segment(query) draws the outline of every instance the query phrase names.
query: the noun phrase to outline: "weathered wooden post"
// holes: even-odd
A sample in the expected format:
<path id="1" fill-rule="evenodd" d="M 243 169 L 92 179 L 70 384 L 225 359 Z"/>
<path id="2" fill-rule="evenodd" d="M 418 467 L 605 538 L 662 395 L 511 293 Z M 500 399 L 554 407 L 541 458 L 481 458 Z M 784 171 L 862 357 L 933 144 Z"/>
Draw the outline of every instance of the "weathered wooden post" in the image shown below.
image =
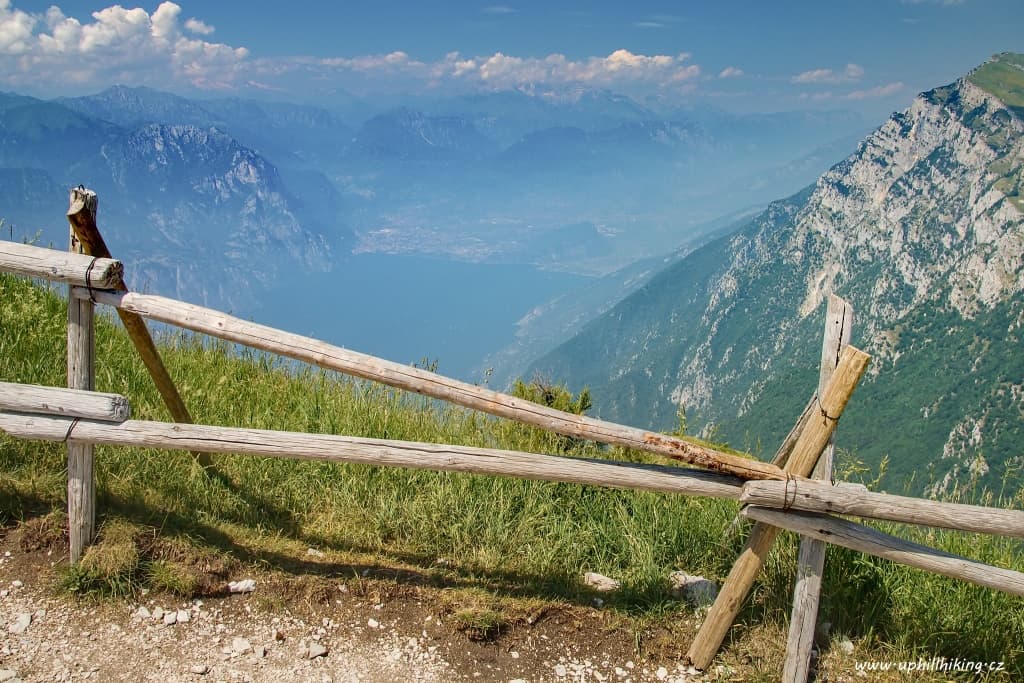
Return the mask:
<path id="1" fill-rule="evenodd" d="M 80 560 L 83 550 L 92 540 L 95 529 L 94 445 L 87 443 L 77 443 L 68 441 L 77 422 L 72 421 L 66 434 L 68 466 L 68 508 L 70 560 L 74 564 Z M 91 300 L 72 297 L 69 284 L 68 305 L 67 359 L 67 380 L 69 389 L 94 390 L 94 305 Z M 82 247 L 72 226 L 70 233 L 70 252 L 81 253 Z M 96 205 L 94 200 L 90 209 L 95 216 Z"/>
<path id="2" fill-rule="evenodd" d="M 157 388 L 173 419 L 179 423 L 191 424 L 193 420 L 165 366 L 158 352 L 144 320 L 138 315 L 118 309 L 118 315 Z M 67 216 L 72 228 L 73 236 L 80 241 L 83 253 L 96 257 L 110 258 L 111 254 L 98 228 L 96 218 L 98 199 L 96 193 L 80 186 L 71 190 Z M 193 453 L 197 460 L 206 470 L 212 468 L 212 460 L 207 453 Z M 127 286 L 120 282 L 117 291 L 128 292 Z"/>
<path id="3" fill-rule="evenodd" d="M 826 549 L 825 543 L 811 538 L 801 538 L 797 577 L 794 591 L 793 605 L 782 680 L 787 683 L 807 682 L 820 598 L 821 581 Z M 823 341 L 818 389 L 818 396 L 824 392 L 838 361 L 842 348 L 850 342 L 853 311 L 851 306 L 838 296 L 830 295 L 827 308 L 825 329 Z M 835 447 L 834 434 L 814 469 L 814 479 L 831 480 Z"/>
<path id="4" fill-rule="evenodd" d="M 744 549 L 734 564 L 719 594 L 688 651 L 687 657 L 696 668 L 705 669 L 710 663 L 723 641 L 763 565 L 780 529 L 759 521 L 753 527 Z M 808 419 L 787 460 L 785 468 L 787 475 L 808 478 L 828 443 L 839 419 L 870 360 L 868 355 L 851 345 L 843 349 L 835 371 L 825 391 L 817 400 L 818 410 Z"/>

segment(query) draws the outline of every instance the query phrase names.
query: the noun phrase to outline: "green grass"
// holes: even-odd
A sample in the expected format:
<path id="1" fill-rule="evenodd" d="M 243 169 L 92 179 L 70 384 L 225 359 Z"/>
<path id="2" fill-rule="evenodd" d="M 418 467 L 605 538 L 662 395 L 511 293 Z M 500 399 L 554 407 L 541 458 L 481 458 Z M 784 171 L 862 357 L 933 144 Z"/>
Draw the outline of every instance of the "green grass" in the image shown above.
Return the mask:
<path id="1" fill-rule="evenodd" d="M 969 76 L 969 80 L 974 84 L 995 96 L 1011 107 L 1018 109 L 1024 107 L 1024 55 L 1009 53 L 1004 53 L 994 57 L 992 61 L 988 62 L 977 69 Z"/>
<path id="2" fill-rule="evenodd" d="M 67 589 L 130 596 L 143 587 L 184 595 L 201 594 L 210 571 L 223 579 L 240 562 L 286 571 L 302 566 L 307 546 L 370 557 L 380 565 L 409 567 L 486 596 L 454 609 L 456 620 L 473 638 L 492 638 L 508 623 L 504 600 L 590 603 L 593 595 L 579 583 L 585 570 L 621 579 L 623 588 L 607 598 L 607 607 L 638 623 L 671 625 L 689 611 L 669 596 L 667 576 L 676 569 L 722 579 L 737 554 L 743 535 L 726 538 L 725 531 L 738 509 L 733 502 L 490 477 L 240 456 L 216 457 L 219 476 L 207 476 L 187 454 L 103 446 L 96 451 L 101 540 L 64 579 Z M 598 448 L 389 389 L 294 365 L 193 336 L 164 334 L 160 340 L 167 365 L 198 423 L 442 442 L 617 459 L 651 460 L 645 455 Z M 937 655 L 987 661 L 1001 659 L 1016 673 L 1024 673 L 1024 611 L 1021 600 L 832 547 L 828 558 L 821 618 L 871 652 L 898 653 L 898 660 Z M 19 278 L 0 274 L 0 380 L 63 386 L 66 310 L 60 298 Z M 66 473 L 61 444 L 20 442 L 0 434 L 0 523 L 9 524 L 62 508 Z M 129 396 L 135 419 L 167 420 L 159 397 L 126 337 L 108 317 L 99 317 L 97 336 L 97 389 Z M 788 617 L 797 540 L 783 534 L 740 620 L 750 627 L 783 624 Z M 999 565 L 1024 570 L 1020 542 L 908 528 L 900 535 Z M 1022 507 L 1021 493 L 1013 492 L 991 502 Z"/>

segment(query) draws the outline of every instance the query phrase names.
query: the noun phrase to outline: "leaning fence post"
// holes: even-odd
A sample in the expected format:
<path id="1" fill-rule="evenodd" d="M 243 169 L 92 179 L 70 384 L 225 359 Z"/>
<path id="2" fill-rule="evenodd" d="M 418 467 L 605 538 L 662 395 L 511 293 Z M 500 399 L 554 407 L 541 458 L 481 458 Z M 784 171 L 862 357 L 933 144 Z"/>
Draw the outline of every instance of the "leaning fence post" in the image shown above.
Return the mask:
<path id="1" fill-rule="evenodd" d="M 67 442 L 68 474 L 68 510 L 70 557 L 71 564 L 78 562 L 84 549 L 92 540 L 95 528 L 95 486 L 93 473 L 94 457 L 94 445 L 87 443 L 76 443 L 64 438 Z M 72 297 L 69 284 L 68 305 L 67 357 L 67 382 L 70 389 L 94 390 L 94 305 L 91 300 Z M 72 227 L 70 234 L 70 252 L 81 253 L 82 247 Z M 71 422 L 67 437 L 71 436 L 76 422 Z"/>
<path id="2" fill-rule="evenodd" d="M 826 546 L 824 542 L 805 537 L 801 539 L 799 555 L 797 579 L 794 590 L 793 605 L 782 679 L 785 683 L 801 683 L 808 680 L 811 654 L 813 648 Z M 850 342 L 853 311 L 851 306 L 838 296 L 830 295 L 827 308 L 817 395 L 822 395 L 838 361 L 842 348 Z M 835 446 L 833 436 L 814 469 L 814 478 L 831 479 Z"/>
<path id="3" fill-rule="evenodd" d="M 175 422 L 191 424 L 193 420 L 163 362 L 144 321 L 140 316 L 121 310 L 117 310 L 122 323 L 155 384 L 166 406 Z M 69 207 L 67 215 L 73 234 L 80 242 L 84 253 L 95 257 L 110 258 L 111 254 L 98 228 L 96 218 L 98 199 L 96 193 L 84 187 L 80 186 L 71 190 Z M 193 453 L 198 463 L 209 471 L 213 465 L 209 453 Z M 128 291 L 126 285 L 121 281 L 117 291 Z"/>
<path id="4" fill-rule="evenodd" d="M 745 547 L 737 559 L 687 653 L 687 658 L 697 669 L 706 669 L 721 645 L 764 563 L 780 529 L 758 521 L 752 528 Z M 787 460 L 785 470 L 788 476 L 805 477 L 810 475 L 827 444 L 857 384 L 865 371 L 871 357 L 850 345 L 842 350 L 839 362 L 826 390 L 817 401 L 817 410 L 806 423 Z"/>

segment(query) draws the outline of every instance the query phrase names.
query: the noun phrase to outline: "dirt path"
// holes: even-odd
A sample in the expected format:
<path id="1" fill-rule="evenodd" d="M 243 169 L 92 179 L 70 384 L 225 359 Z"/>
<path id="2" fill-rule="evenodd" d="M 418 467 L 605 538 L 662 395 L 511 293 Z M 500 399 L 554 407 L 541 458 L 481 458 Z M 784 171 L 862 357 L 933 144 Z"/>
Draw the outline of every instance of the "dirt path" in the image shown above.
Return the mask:
<path id="1" fill-rule="evenodd" d="M 288 587 L 303 578 L 255 574 L 255 591 L 186 602 L 168 595 L 146 596 L 140 601 L 83 601 L 54 591 L 56 559 L 64 554 L 58 549 L 21 552 L 12 531 L 0 540 L 0 683 L 67 681 L 251 682 L 255 683 L 326 682 L 401 683 L 407 681 L 581 681 L 616 682 L 730 680 L 728 675 L 697 676 L 674 661 L 637 657 L 630 634 L 611 627 L 603 610 L 574 610 L 569 614 L 553 614 L 503 634 L 497 640 L 476 642 L 451 624 L 452 616 L 437 604 L 435 592 L 406 587 L 393 593 L 372 590 L 356 595 L 339 586 L 311 601 L 309 591 L 291 591 Z"/>

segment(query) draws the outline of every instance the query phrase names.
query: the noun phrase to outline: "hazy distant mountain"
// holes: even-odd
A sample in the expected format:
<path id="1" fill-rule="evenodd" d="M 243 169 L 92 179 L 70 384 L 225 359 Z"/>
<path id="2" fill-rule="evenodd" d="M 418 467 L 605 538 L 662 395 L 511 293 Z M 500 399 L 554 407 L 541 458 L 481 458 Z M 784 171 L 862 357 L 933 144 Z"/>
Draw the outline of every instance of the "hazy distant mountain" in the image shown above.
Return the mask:
<path id="1" fill-rule="evenodd" d="M 96 97 L 76 100 L 75 110 L 58 103 L 17 96 L 0 96 L 0 173 L 5 180 L 0 213 L 18 230 L 15 239 L 42 231 L 42 240 L 62 247 L 67 241 L 66 207 L 69 187 L 83 183 L 100 194 L 100 224 L 114 253 L 132 265 L 133 282 L 148 289 L 233 307 L 251 303 L 255 285 L 270 279 L 283 268 L 323 269 L 330 265 L 332 249 L 346 239 L 345 227 L 318 213 L 285 187 L 273 164 L 220 129 L 188 123 L 140 123 L 164 116 L 206 121 L 204 111 L 190 100 L 143 89 L 114 88 Z"/>
<path id="2" fill-rule="evenodd" d="M 467 119 L 454 116 L 429 116 L 409 108 L 401 107 L 378 115 L 365 122 L 356 132 L 349 151 L 349 155 L 364 155 L 371 158 L 407 161 L 466 161 L 479 159 L 487 155 L 495 148 L 495 144 L 489 140 Z"/>
<path id="3" fill-rule="evenodd" d="M 134 128 L 150 123 L 196 126 L 206 128 L 216 127 L 228 133 L 243 144 L 273 158 L 275 162 L 302 167 L 315 166 L 341 154 L 349 142 L 353 129 L 339 115 L 320 107 L 234 98 L 194 100 L 144 87 L 114 86 L 94 95 L 72 98 L 61 98 L 55 101 L 86 116 L 114 123 L 122 127 Z"/>
<path id="4" fill-rule="evenodd" d="M 736 445 L 772 451 L 796 419 L 815 383 L 824 302 L 831 291 L 850 299 L 856 308 L 854 341 L 874 356 L 869 375 L 858 390 L 840 428 L 840 445 L 872 463 L 891 453 L 890 472 L 901 477 L 916 475 L 918 487 L 944 487 L 975 472 L 996 486 L 1006 469 L 1021 466 L 1024 431 L 1024 138 L 1024 56 L 1002 54 L 954 84 L 926 92 L 869 136 L 854 154 L 822 176 L 812 188 L 774 204 L 733 235 L 708 244 L 662 272 L 535 366 L 578 387 L 589 384 L 601 416 L 664 429 L 674 427 L 681 405 L 692 427 L 714 427 Z"/>

